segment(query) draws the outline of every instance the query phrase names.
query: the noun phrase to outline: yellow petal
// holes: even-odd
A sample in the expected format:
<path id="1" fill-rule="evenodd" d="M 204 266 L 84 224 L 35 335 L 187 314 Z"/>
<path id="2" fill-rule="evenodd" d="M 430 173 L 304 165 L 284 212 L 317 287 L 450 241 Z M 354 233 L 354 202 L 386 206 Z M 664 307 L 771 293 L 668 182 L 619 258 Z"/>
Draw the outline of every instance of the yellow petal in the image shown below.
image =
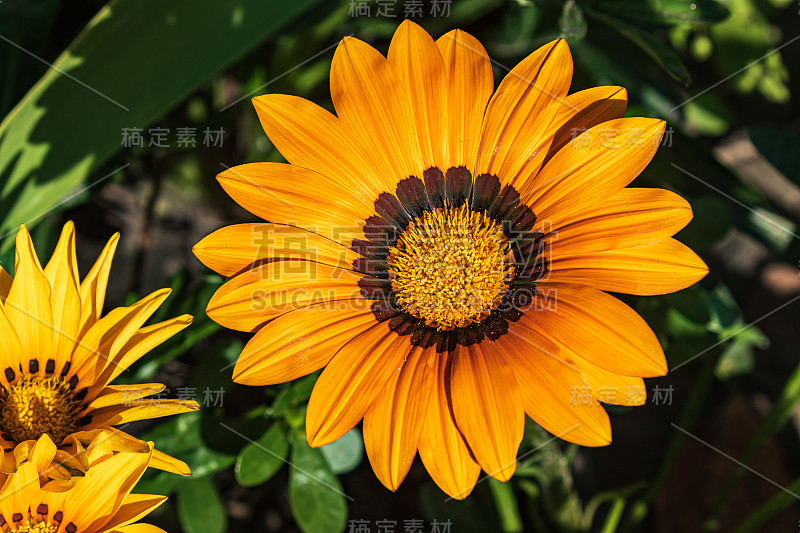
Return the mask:
<path id="1" fill-rule="evenodd" d="M 4 306 L 7 317 L 17 334 L 21 344 L 27 351 L 27 359 L 46 354 L 52 354 L 55 336 L 50 298 L 50 285 L 42 269 L 26 228 L 23 225 L 17 235 L 15 277 Z M 24 368 L 28 366 L 27 361 L 19 361 Z"/>
<path id="2" fill-rule="evenodd" d="M 112 236 L 97 259 L 91 270 L 82 281 L 80 287 L 80 293 L 82 305 L 81 314 L 81 335 L 91 327 L 100 317 L 102 313 L 111 265 L 120 237 L 118 233 Z"/>
<path id="3" fill-rule="evenodd" d="M 376 319 L 370 307 L 371 300 L 359 299 L 345 305 L 343 310 L 339 302 L 315 304 L 286 313 L 264 325 L 248 343 L 237 360 L 233 375 L 234 381 L 241 384 L 260 386 L 288 382 L 313 372 L 326 365 L 338 350 L 349 341 L 376 324 Z"/>
<path id="4" fill-rule="evenodd" d="M 165 496 L 161 496 L 145 494 L 128 494 L 123 501 L 121 505 L 112 518 L 104 527 L 110 530 L 131 524 L 144 517 L 165 502 L 168 498 Z"/>
<path id="5" fill-rule="evenodd" d="M 140 400 L 129 405 L 120 405 L 89 411 L 87 415 L 92 417 L 88 427 L 94 427 L 100 425 L 119 425 L 141 420 L 151 419 L 199 410 L 199 406 L 196 401 L 155 398 Z"/>
<path id="6" fill-rule="evenodd" d="M 383 485 L 393 491 L 397 489 L 407 474 L 413 462 L 425 420 L 431 390 L 435 385 L 436 367 L 437 359 L 434 351 L 414 347 L 402 367 L 394 369 L 385 389 L 380 394 L 365 414 L 363 428 L 366 451 L 374 472 Z"/>
<path id="7" fill-rule="evenodd" d="M 77 527 L 77 531 L 99 531 L 124 501 L 145 470 L 150 460 L 150 453 L 137 453 L 133 454 L 119 453 L 89 468 L 84 478 L 78 481 L 64 504 L 62 525 L 72 523 Z M 111 486 L 115 490 L 108 490 Z"/>
<path id="8" fill-rule="evenodd" d="M 486 108 L 494 88 L 494 83 L 491 65 L 488 55 L 479 41 L 465 31 L 455 29 L 435 41 L 442 55 L 447 78 L 447 119 L 448 161 L 444 164 L 449 167 L 465 166 L 472 171 L 476 161 L 481 129 Z"/>
<path id="9" fill-rule="evenodd" d="M 99 409 L 105 407 L 129 404 L 151 395 L 160 393 L 165 389 L 165 385 L 157 383 L 151 383 L 149 384 L 113 385 L 108 385 L 88 404 L 88 409 Z"/>
<path id="10" fill-rule="evenodd" d="M 98 383 L 107 384 L 114 379 L 151 350 L 187 327 L 192 323 L 193 317 L 189 315 L 183 315 L 139 329 L 120 350 L 113 363 L 109 365 L 98 380 Z"/>
<path id="11" fill-rule="evenodd" d="M 510 479 L 516 469 L 516 456 L 524 431 L 524 415 L 513 372 L 494 352 L 490 343 L 479 343 L 467 347 L 459 346 L 453 357 L 450 385 L 451 389 L 451 406 L 457 426 L 463 435 L 478 464 L 490 475 L 502 481 Z"/>
<path id="12" fill-rule="evenodd" d="M 67 222 L 64 227 L 60 238 L 53 254 L 44 271 L 51 287 L 51 303 L 53 315 L 53 323 L 56 334 L 52 353 L 39 355 L 46 359 L 51 355 L 55 363 L 55 368 L 63 368 L 78 339 L 81 313 L 81 299 L 79 289 L 78 271 L 75 244 L 75 235 L 73 222 Z M 46 361 L 41 361 L 40 369 L 44 371 Z"/>
<path id="13" fill-rule="evenodd" d="M 185 462 L 164 453 L 156 449 L 153 449 L 151 461 L 149 466 L 163 471 L 189 477 L 192 473 L 191 470 Z"/>

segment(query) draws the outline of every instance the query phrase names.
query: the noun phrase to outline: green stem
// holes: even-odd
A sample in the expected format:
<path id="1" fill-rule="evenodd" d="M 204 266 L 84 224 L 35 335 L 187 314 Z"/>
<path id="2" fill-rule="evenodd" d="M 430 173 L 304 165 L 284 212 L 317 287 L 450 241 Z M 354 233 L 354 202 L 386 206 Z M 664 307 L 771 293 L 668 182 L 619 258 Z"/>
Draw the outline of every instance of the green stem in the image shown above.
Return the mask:
<path id="1" fill-rule="evenodd" d="M 629 531 L 641 522 L 648 515 L 650 505 L 668 479 L 681 451 L 686 435 L 679 431 L 675 431 L 670 442 L 666 455 L 656 476 L 643 496 L 634 503 L 621 531 Z M 703 366 L 692 387 L 690 396 L 680 416 L 679 425 L 684 428 L 690 428 L 694 426 L 701 413 L 703 404 L 714 379 L 713 371 L 715 358 L 708 357 L 703 362 Z"/>
<path id="2" fill-rule="evenodd" d="M 489 478 L 489 486 L 497 511 L 500 520 L 501 530 L 504 533 L 521 533 L 523 530 L 523 526 L 517 503 L 517 500 L 510 482 L 503 483 L 493 478 Z"/>
<path id="3" fill-rule="evenodd" d="M 624 512 L 626 501 L 624 498 L 619 498 L 614 501 L 601 531 L 601 533 L 615 533 Z"/>
<path id="4" fill-rule="evenodd" d="M 734 533 L 749 533 L 758 531 L 763 524 L 783 510 L 797 501 L 796 497 L 788 492 L 800 493 L 800 477 L 786 487 L 787 491 L 780 491 L 774 496 L 748 516 L 746 520 L 739 525 L 734 531 Z"/>
<path id="5" fill-rule="evenodd" d="M 749 465 L 762 447 L 784 424 L 791 415 L 795 407 L 800 400 L 800 365 L 798 365 L 787 381 L 778 400 L 751 439 L 739 459 L 742 464 Z M 725 478 L 724 482 L 713 503 L 710 511 L 703 525 L 704 531 L 715 531 L 719 526 L 719 520 L 733 494 L 735 488 L 745 469 L 739 465 L 735 465 Z"/>

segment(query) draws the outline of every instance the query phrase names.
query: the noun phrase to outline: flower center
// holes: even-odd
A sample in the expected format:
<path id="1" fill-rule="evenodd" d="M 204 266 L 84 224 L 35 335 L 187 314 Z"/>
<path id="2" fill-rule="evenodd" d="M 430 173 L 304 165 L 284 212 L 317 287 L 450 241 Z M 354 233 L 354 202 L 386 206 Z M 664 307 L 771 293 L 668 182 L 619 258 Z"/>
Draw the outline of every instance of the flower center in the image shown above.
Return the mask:
<path id="1" fill-rule="evenodd" d="M 65 437 L 76 430 L 80 405 L 80 401 L 72 394 L 69 384 L 59 377 L 35 377 L 26 375 L 21 377 L 10 389 L 0 392 L 0 430 L 14 441 L 19 442 L 37 439 L 46 433 L 58 446 Z M 29 531 L 50 531 L 46 529 L 32 529 Z"/>
<path id="2" fill-rule="evenodd" d="M 58 524 L 54 524 L 43 521 L 33 523 L 29 523 L 14 529 L 9 530 L 9 533 L 56 533 L 58 530 Z"/>
<path id="3" fill-rule="evenodd" d="M 513 256 L 508 240 L 504 234 L 501 225 L 484 213 L 471 211 L 466 204 L 456 209 L 440 208 L 425 212 L 410 223 L 398 238 L 396 244 L 389 251 L 389 274 L 397 301 L 412 315 L 424 320 L 426 325 L 441 330 L 450 330 L 468 325 L 484 318 L 497 306 L 508 289 L 508 283 L 513 277 Z"/>

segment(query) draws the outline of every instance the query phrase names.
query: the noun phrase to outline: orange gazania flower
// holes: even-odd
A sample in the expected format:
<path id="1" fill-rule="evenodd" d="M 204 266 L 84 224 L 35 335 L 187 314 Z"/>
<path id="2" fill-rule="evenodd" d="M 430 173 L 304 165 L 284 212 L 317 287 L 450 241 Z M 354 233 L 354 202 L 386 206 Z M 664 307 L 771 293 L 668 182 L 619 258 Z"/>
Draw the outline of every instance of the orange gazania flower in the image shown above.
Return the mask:
<path id="1" fill-rule="evenodd" d="M 193 317 L 185 315 L 152 325 L 143 326 L 170 293 L 168 289 L 157 291 L 128 307 L 119 307 L 102 316 L 108 278 L 119 235 L 111 238 L 93 267 L 81 281 L 78 274 L 73 223 L 65 225 L 52 257 L 42 269 L 26 227 L 22 226 L 17 235 L 14 278 L 0 267 L 0 445 L 3 454 L 0 470 L 7 474 L 15 468 L 15 448 L 20 444 L 46 435 L 65 452 L 75 453 L 103 431 L 109 431 L 112 450 L 149 452 L 148 444 L 112 426 L 196 410 L 200 407 L 193 401 L 148 398 L 163 391 L 165 386 L 157 383 L 137 384 L 113 384 L 114 380 L 149 351 L 190 324 Z M 150 466 L 187 476 L 191 472 L 186 464 L 159 451 L 153 451 Z"/>
<path id="2" fill-rule="evenodd" d="M 639 315 L 605 291 L 642 295 L 669 293 L 692 285 L 708 272 L 702 260 L 671 237 L 692 219 L 691 207 L 679 196 L 666 190 L 625 188 L 648 164 L 660 142 L 665 122 L 647 118 L 623 118 L 627 95 L 622 87 L 600 87 L 568 94 L 573 68 L 565 40 L 548 43 L 518 64 L 494 91 L 491 63 L 479 41 L 457 29 L 435 41 L 418 26 L 406 20 L 396 31 L 387 58 L 358 39 L 345 38 L 335 52 L 331 72 L 331 92 L 336 115 L 298 97 L 274 94 L 253 99 L 265 132 L 289 162 L 245 164 L 219 174 L 221 185 L 239 204 L 270 223 L 244 224 L 220 229 L 197 245 L 194 252 L 209 267 L 232 279 L 220 288 L 208 306 L 209 317 L 229 328 L 256 333 L 241 354 L 234 371 L 235 382 L 260 386 L 288 381 L 325 367 L 309 400 L 306 427 L 311 446 L 330 444 L 364 418 L 364 439 L 370 463 L 384 485 L 395 490 L 418 452 L 437 485 L 459 499 L 471 492 L 481 469 L 503 481 L 513 474 L 526 414 L 562 439 L 591 447 L 611 442 L 610 420 L 598 401 L 636 406 L 646 399 L 642 377 L 665 375 L 667 367 L 658 339 Z"/>

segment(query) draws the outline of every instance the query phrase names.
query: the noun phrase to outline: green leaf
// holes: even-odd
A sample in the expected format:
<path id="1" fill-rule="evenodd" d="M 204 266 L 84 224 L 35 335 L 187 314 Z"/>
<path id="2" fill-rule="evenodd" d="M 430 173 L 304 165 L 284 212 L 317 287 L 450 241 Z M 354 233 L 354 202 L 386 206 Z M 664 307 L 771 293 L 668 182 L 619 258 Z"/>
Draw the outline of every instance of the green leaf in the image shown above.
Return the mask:
<path id="1" fill-rule="evenodd" d="M 182 480 L 177 490 L 177 505 L 178 513 L 181 524 L 187 533 L 223 533 L 227 528 L 227 517 L 222 499 L 214 484 L 207 478 L 196 479 L 188 478 Z"/>
<path id="2" fill-rule="evenodd" d="M 677 53 L 668 46 L 645 31 L 627 22 L 597 11 L 588 11 L 590 15 L 604 22 L 619 32 L 634 43 L 640 48 L 667 72 L 670 76 L 688 86 L 691 81 L 691 75 L 683 64 Z"/>
<path id="3" fill-rule="evenodd" d="M 754 359 L 753 348 L 765 349 L 768 345 L 769 341 L 765 335 L 757 328 L 753 327 L 741 330 L 734 338 L 733 342 L 728 345 L 718 360 L 714 371 L 716 376 L 721 380 L 729 379 L 733 377 L 749 373 L 754 369 Z"/>
<path id="4" fill-rule="evenodd" d="M 294 518 L 304 533 L 335 533 L 344 531 L 347 520 L 347 504 L 339 480 L 331 470 L 321 450 L 310 448 L 302 431 L 292 434 L 291 469 L 289 479 L 289 490 L 290 504 Z"/>
<path id="5" fill-rule="evenodd" d="M 573 0 L 568 0 L 563 7 L 559 23 L 561 33 L 568 41 L 573 42 L 582 40 L 585 36 L 587 32 L 587 26 L 585 18 L 581 9 Z"/>
<path id="6" fill-rule="evenodd" d="M 333 472 L 338 475 L 352 471 L 360 464 L 363 459 L 364 451 L 364 445 L 360 430 L 357 428 L 353 428 L 340 438 L 334 442 L 320 448 Z"/>
<path id="7" fill-rule="evenodd" d="M 749 138 L 763 157 L 788 179 L 800 186 L 800 136 L 789 132 L 777 129 L 764 127 L 749 127 L 747 131 Z"/>
<path id="8" fill-rule="evenodd" d="M 158 449 L 186 462 L 193 472 L 193 479 L 206 476 L 229 467 L 234 463 L 236 455 L 226 453 L 211 449 L 206 442 L 201 431 L 201 411 L 174 416 L 139 437 L 143 440 L 156 442 Z M 236 435 L 228 433 L 224 428 L 220 428 L 220 435 L 227 436 L 231 439 L 240 439 Z"/>
<path id="9" fill-rule="evenodd" d="M 638 0 L 634 2 L 623 0 L 603 0 L 596 3 L 597 8 L 624 18 L 652 24 L 667 26 L 678 24 L 716 23 L 725 20 L 730 14 L 727 8 L 719 2 L 712 0 L 694 0 L 690 2 L 685 0 Z"/>
<path id="10" fill-rule="evenodd" d="M 285 426 L 281 423 L 277 422 L 272 424 L 262 436 L 256 441 L 247 445 L 238 456 L 235 468 L 235 475 L 238 482 L 242 485 L 248 487 L 259 485 L 266 482 L 280 470 L 288 454 L 289 445 Z"/>
<path id="11" fill-rule="evenodd" d="M 289 3 L 277 0 L 232 0 L 199 3 L 191 0 L 175 0 L 166 5 L 156 0 L 112 0 L 92 20 L 30 91 L 0 124 L 0 231 L 6 232 L 22 223 L 33 223 L 91 176 L 94 182 L 110 178 L 111 172 L 102 166 L 121 148 L 123 128 L 146 128 L 220 70 L 316 4 L 319 0 L 295 0 Z M 13 240 L 8 238 L 2 245 L 8 248 Z"/>

